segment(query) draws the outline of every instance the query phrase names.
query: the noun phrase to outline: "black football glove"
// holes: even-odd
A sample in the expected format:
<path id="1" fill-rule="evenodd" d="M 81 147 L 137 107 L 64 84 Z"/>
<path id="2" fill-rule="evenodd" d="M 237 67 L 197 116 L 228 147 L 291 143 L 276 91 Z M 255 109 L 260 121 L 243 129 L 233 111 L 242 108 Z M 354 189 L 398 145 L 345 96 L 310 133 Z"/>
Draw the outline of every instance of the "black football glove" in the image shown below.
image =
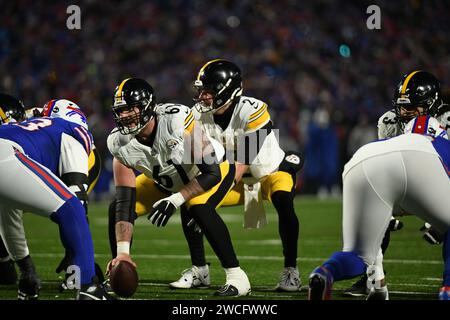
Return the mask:
<path id="1" fill-rule="evenodd" d="M 61 273 L 61 272 L 66 270 L 69 266 L 73 264 L 72 261 L 72 256 L 66 250 L 65 255 L 61 261 L 60 262 L 55 271 L 57 273 Z"/>
<path id="2" fill-rule="evenodd" d="M 156 202 L 153 206 L 153 208 L 148 218 L 154 224 L 158 227 L 166 225 L 169 219 L 177 209 L 179 207 L 185 202 L 184 198 L 180 193 L 176 193 L 166 198 L 164 198 Z"/>
<path id="3" fill-rule="evenodd" d="M 169 219 L 176 210 L 176 207 L 168 200 L 163 200 L 157 203 L 157 205 L 153 207 L 151 214 L 148 217 L 149 220 L 158 227 L 166 225 Z"/>

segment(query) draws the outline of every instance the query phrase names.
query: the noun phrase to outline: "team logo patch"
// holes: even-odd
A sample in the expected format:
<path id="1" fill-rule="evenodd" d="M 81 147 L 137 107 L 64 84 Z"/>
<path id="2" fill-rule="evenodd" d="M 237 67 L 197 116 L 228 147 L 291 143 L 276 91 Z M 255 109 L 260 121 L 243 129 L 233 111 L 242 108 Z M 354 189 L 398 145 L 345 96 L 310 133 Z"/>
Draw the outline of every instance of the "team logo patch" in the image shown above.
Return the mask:
<path id="1" fill-rule="evenodd" d="M 167 145 L 169 149 L 174 150 L 178 144 L 178 141 L 177 141 L 173 139 L 169 139 L 167 142 Z"/>
<path id="2" fill-rule="evenodd" d="M 301 164 L 300 163 L 300 157 L 296 156 L 298 155 L 292 154 L 287 156 L 286 155 L 285 159 L 287 162 L 297 165 Z"/>

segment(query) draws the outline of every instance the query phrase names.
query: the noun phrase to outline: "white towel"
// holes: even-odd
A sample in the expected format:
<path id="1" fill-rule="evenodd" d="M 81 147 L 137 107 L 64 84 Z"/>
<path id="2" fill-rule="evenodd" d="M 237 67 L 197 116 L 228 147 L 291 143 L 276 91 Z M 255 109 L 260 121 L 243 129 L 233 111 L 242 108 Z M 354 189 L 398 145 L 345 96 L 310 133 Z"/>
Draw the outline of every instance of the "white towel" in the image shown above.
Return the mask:
<path id="1" fill-rule="evenodd" d="M 257 183 L 250 185 L 244 184 L 244 228 L 249 229 L 257 228 L 256 229 L 264 227 L 267 223 L 263 202 L 261 191 L 261 185 L 258 181 Z"/>

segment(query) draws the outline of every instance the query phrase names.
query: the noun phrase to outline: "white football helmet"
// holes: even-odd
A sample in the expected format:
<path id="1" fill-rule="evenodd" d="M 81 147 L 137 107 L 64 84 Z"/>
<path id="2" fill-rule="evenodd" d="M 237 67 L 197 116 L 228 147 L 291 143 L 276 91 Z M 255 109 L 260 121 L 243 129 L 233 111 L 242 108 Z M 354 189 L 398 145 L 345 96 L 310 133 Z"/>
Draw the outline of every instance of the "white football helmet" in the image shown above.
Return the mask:
<path id="1" fill-rule="evenodd" d="M 421 115 L 409 121 L 405 128 L 405 133 L 414 133 L 432 136 L 433 137 L 442 137 L 446 139 L 449 139 L 447 132 L 445 129 L 437 119 L 428 115 Z"/>
<path id="2" fill-rule="evenodd" d="M 86 117 L 78 105 L 73 102 L 69 100 L 63 99 L 58 99 L 54 100 L 51 100 L 46 103 L 44 107 L 42 112 L 42 116 L 45 116 L 55 118 L 62 118 L 66 120 L 77 124 L 82 126 L 86 129 L 88 129 L 88 126 Z"/>

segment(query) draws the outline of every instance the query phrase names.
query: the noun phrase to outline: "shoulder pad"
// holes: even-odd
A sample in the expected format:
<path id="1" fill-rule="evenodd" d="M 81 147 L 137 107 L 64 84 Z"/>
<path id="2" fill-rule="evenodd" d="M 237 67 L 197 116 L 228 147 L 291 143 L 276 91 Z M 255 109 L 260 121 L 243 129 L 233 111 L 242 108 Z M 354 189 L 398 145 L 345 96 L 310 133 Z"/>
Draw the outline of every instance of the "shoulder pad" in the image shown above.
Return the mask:
<path id="1" fill-rule="evenodd" d="M 402 133 L 401 130 L 397 116 L 394 110 L 393 109 L 386 112 L 379 118 L 377 128 L 378 126 L 378 138 L 381 139 L 390 138 L 398 135 Z"/>
<path id="2" fill-rule="evenodd" d="M 246 130 L 251 131 L 257 130 L 265 125 L 270 120 L 270 116 L 267 104 L 260 100 L 251 97 L 241 96 L 239 103 L 239 116 L 246 124 Z"/>
<path id="3" fill-rule="evenodd" d="M 397 115 L 395 111 L 392 109 L 383 114 L 378 120 L 378 124 L 382 123 L 387 124 L 394 124 L 398 123 Z"/>
<path id="4" fill-rule="evenodd" d="M 107 139 L 107 146 L 110 152 L 113 156 L 117 156 L 119 152 L 120 148 L 126 145 L 130 142 L 133 137 L 132 135 L 125 135 L 121 134 L 117 128 L 116 128 L 112 130 Z"/>
<path id="5" fill-rule="evenodd" d="M 169 132 L 179 131 L 183 129 L 188 130 L 192 130 L 194 123 L 194 117 L 192 109 L 184 105 L 180 104 L 168 103 L 164 103 L 166 104 L 162 104 L 158 110 L 158 114 L 161 119 L 164 118 L 164 121 L 168 121 L 168 128 Z"/>

